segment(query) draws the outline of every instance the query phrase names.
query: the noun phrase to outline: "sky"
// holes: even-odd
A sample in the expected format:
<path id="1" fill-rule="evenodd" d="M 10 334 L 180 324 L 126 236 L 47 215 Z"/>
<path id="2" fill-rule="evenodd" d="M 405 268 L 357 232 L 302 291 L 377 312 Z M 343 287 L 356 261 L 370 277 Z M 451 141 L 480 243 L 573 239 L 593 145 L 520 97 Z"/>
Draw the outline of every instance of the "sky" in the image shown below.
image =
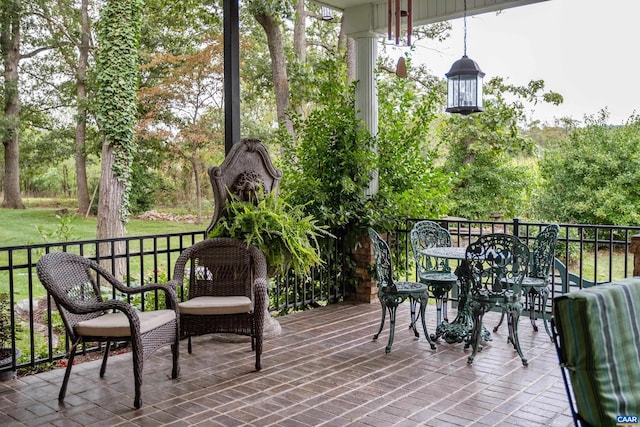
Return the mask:
<path id="1" fill-rule="evenodd" d="M 545 89 L 560 93 L 564 98 L 564 103 L 558 106 L 537 104 L 528 116 L 552 126 L 555 118 L 568 117 L 583 122 L 585 115 L 593 116 L 606 107 L 609 113 L 608 124 L 623 124 L 635 113 L 640 113 L 640 0 L 550 0 L 543 2 L 504 10 L 499 13 L 495 12 L 467 17 L 467 55 L 474 60 L 486 74 L 485 81 L 496 76 L 505 77 L 510 84 L 525 85 L 531 80 L 545 80 Z M 452 20 L 452 35 L 445 43 L 418 46 L 414 58 L 428 67 L 435 74 L 444 76 L 453 62 L 462 57 L 464 49 L 463 36 L 463 19 Z"/>

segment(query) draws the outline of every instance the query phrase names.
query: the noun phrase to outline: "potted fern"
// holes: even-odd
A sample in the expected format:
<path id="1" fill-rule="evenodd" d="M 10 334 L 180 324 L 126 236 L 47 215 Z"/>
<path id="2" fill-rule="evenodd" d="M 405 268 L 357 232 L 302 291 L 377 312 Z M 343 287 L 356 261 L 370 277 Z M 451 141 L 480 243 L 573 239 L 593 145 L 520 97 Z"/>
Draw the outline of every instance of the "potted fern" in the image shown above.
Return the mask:
<path id="1" fill-rule="evenodd" d="M 292 206 L 284 198 L 276 196 L 273 191 L 265 196 L 256 201 L 244 201 L 232 196 L 230 200 L 226 202 L 223 214 L 210 233 L 209 237 L 230 237 L 239 239 L 260 249 L 265 255 L 270 275 L 284 274 L 291 269 L 296 275 L 307 275 L 312 267 L 322 264 L 317 240 L 321 236 L 333 236 L 317 223 L 313 217 L 305 214 L 302 206 Z"/>

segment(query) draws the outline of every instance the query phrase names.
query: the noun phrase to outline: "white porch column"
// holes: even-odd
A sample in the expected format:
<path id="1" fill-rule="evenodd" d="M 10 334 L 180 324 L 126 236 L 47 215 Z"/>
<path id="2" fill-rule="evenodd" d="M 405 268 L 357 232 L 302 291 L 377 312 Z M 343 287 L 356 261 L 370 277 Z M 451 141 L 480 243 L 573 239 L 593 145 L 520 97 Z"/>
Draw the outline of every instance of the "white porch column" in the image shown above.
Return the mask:
<path id="1" fill-rule="evenodd" d="M 358 118 L 363 120 L 368 131 L 374 136 L 378 134 L 378 106 L 377 87 L 375 79 L 374 70 L 376 66 L 377 56 L 377 45 L 378 35 L 370 32 L 349 35 L 355 42 L 356 56 L 355 77 L 358 83 L 357 84 L 355 96 L 355 105 Z M 376 169 L 368 187 L 365 191 L 365 195 L 375 195 L 378 191 L 378 172 Z M 373 148 L 377 153 L 377 147 Z"/>

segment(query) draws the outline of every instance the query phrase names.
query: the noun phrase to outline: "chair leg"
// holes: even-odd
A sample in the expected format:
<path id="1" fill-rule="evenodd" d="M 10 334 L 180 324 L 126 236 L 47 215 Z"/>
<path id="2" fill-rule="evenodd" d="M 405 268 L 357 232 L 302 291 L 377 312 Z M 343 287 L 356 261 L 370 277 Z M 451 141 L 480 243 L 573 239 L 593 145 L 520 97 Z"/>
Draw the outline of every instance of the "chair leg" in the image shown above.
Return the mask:
<path id="1" fill-rule="evenodd" d="M 470 344 L 472 347 L 472 353 L 468 358 L 467 363 L 472 364 L 478 351 L 481 351 L 483 347 L 482 338 L 482 322 L 484 314 L 491 309 L 489 304 L 472 301 L 471 304 L 472 310 L 473 326 L 468 339 L 469 341 L 465 347 L 466 349 Z"/>
<path id="2" fill-rule="evenodd" d="M 386 301 L 387 308 L 389 312 L 390 321 L 390 325 L 389 340 L 387 345 L 385 349 L 385 353 L 390 353 L 394 338 L 394 335 L 396 319 L 397 307 L 399 303 L 393 298 L 387 298 Z"/>
<path id="3" fill-rule="evenodd" d="M 507 304 L 507 311 L 509 331 L 509 338 L 514 347 L 521 359 L 524 366 L 528 366 L 528 361 L 524 356 L 520 346 L 518 334 L 518 323 L 521 311 L 522 311 L 522 303 Z"/>
<path id="4" fill-rule="evenodd" d="M 191 337 L 190 335 L 187 339 L 187 343 L 188 351 L 189 354 L 192 354 L 192 344 Z"/>
<path id="5" fill-rule="evenodd" d="M 536 289 L 532 288 L 527 294 L 527 303 L 529 310 L 530 320 L 532 327 L 535 332 L 538 332 L 538 327 L 536 324 L 536 299 L 538 299 L 539 307 L 541 303 L 541 296 Z"/>
<path id="6" fill-rule="evenodd" d="M 141 393 L 142 382 L 143 362 L 144 364 L 143 358 L 142 349 L 132 345 L 133 372 L 134 376 L 134 385 L 135 391 L 134 402 L 134 406 L 137 410 L 142 406 Z"/>
<path id="7" fill-rule="evenodd" d="M 428 304 L 428 295 L 423 295 L 420 299 L 420 314 L 419 314 L 422 318 L 422 325 L 424 334 L 432 350 L 436 350 L 436 345 L 432 340 L 427 330 L 425 315 L 426 308 Z"/>
<path id="8" fill-rule="evenodd" d="M 172 372 L 171 377 L 172 379 L 176 379 L 178 378 L 180 373 L 179 358 L 179 344 L 177 343 L 172 345 L 171 344 L 172 358 Z"/>
<path id="9" fill-rule="evenodd" d="M 419 338 L 419 334 L 416 327 L 417 320 L 416 315 L 416 310 L 417 300 L 414 298 L 410 296 L 409 300 L 410 306 L 410 313 L 411 321 L 408 329 L 412 329 L 416 338 Z M 421 309 L 421 311 L 418 315 L 420 318 L 420 314 L 424 314 Z M 424 321 L 424 316 L 423 319 Z"/>
<path id="10" fill-rule="evenodd" d="M 255 367 L 256 371 L 260 371 L 261 369 L 261 355 L 262 351 L 263 343 L 262 337 L 256 337 L 256 360 Z"/>
<path id="11" fill-rule="evenodd" d="M 385 314 L 385 310 L 388 310 L 390 319 L 390 325 L 389 340 L 387 345 L 385 349 L 385 353 L 389 353 L 393 344 L 395 328 L 396 318 L 397 306 L 404 301 L 405 297 L 396 295 L 387 295 L 380 298 L 383 309 L 383 315 L 381 327 L 379 332 L 374 337 L 375 340 L 382 329 L 384 321 Z"/>
<path id="12" fill-rule="evenodd" d="M 448 294 L 450 287 L 440 286 L 431 286 L 429 290 L 434 297 L 436 301 L 436 327 L 442 323 L 443 316 L 444 314 L 444 320 L 448 322 L 447 315 L 447 310 L 446 303 L 447 305 Z"/>
<path id="13" fill-rule="evenodd" d="M 108 359 L 111 346 L 111 341 L 107 340 L 105 344 L 105 347 L 100 372 L 100 378 L 103 378 L 106 371 L 107 361 Z"/>
<path id="14" fill-rule="evenodd" d="M 254 322 L 255 330 L 252 339 L 252 344 L 255 340 L 255 352 L 256 360 L 255 367 L 256 371 L 261 371 L 261 356 L 263 349 L 263 336 L 264 324 L 262 320 L 258 320 Z"/>
<path id="15" fill-rule="evenodd" d="M 58 399 L 61 403 L 63 401 L 66 394 L 67 386 L 74 360 L 78 344 L 82 341 L 79 340 L 72 344 L 69 354 L 67 358 L 67 364 L 63 381 L 59 394 Z"/>
<path id="16" fill-rule="evenodd" d="M 382 331 L 384 326 L 386 314 L 386 308 L 384 302 L 382 298 L 379 298 L 381 306 L 381 311 L 382 313 L 381 320 L 378 332 L 373 336 L 373 340 L 377 340 L 377 339 Z"/>
<path id="17" fill-rule="evenodd" d="M 257 327 L 257 323 L 255 317 L 251 319 L 251 337 L 250 335 L 251 341 L 251 347 L 252 351 L 256 351 L 256 343 L 257 331 L 256 333 Z"/>
<path id="18" fill-rule="evenodd" d="M 551 340 L 553 340 L 553 336 L 549 326 L 549 323 L 547 317 L 546 308 L 549 295 L 549 289 L 546 287 L 540 290 L 540 304 L 541 302 L 540 312 L 542 316 L 545 329 L 547 333 Z"/>
<path id="19" fill-rule="evenodd" d="M 497 332 L 499 328 L 503 322 L 505 317 L 506 312 L 504 308 L 503 308 L 501 313 L 501 317 L 497 325 L 493 327 L 493 332 Z"/>
<path id="20" fill-rule="evenodd" d="M 175 339 L 174 342 L 171 346 L 172 356 L 172 371 L 171 378 L 176 379 L 180 376 L 179 354 L 180 334 L 179 327 L 176 323 L 175 327 L 176 327 Z"/>

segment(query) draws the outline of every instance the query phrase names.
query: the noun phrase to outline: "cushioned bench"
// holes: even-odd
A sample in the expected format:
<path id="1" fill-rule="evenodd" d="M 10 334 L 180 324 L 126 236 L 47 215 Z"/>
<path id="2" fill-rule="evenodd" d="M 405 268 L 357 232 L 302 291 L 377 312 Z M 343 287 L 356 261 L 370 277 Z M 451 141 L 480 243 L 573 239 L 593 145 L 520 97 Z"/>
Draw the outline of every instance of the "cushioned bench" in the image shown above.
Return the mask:
<path id="1" fill-rule="evenodd" d="M 619 425 L 621 416 L 640 416 L 640 276 L 576 291 L 554 298 L 552 328 L 561 368 L 575 423 L 597 427 Z M 574 406 L 570 386 L 573 390 Z"/>

